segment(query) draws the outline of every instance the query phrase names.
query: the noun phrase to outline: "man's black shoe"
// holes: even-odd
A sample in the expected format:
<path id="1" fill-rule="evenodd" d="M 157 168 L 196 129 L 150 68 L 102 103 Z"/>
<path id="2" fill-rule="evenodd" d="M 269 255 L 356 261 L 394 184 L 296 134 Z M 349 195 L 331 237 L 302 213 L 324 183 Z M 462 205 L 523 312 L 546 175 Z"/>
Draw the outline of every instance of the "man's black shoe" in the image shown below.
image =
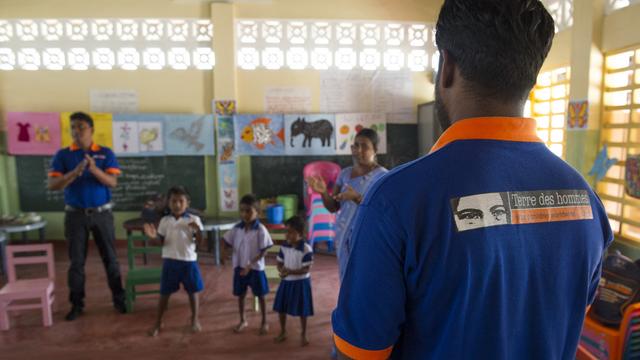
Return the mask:
<path id="1" fill-rule="evenodd" d="M 126 306 L 124 302 L 114 302 L 114 307 L 118 313 L 125 314 L 127 311 Z"/>
<path id="2" fill-rule="evenodd" d="M 73 306 L 69 313 L 65 316 L 65 320 L 69 321 L 73 321 L 83 313 L 83 309 L 82 308 L 77 306 Z"/>

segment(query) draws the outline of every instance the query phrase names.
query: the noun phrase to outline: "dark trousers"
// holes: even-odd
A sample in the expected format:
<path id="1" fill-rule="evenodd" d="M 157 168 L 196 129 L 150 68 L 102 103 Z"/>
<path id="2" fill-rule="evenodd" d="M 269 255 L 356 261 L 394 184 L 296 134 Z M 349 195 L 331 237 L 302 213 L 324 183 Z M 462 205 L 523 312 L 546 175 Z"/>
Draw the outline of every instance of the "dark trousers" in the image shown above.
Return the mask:
<path id="1" fill-rule="evenodd" d="M 91 233 L 98 248 L 108 279 L 108 284 L 112 293 L 112 299 L 114 303 L 123 303 L 125 299 L 115 247 L 115 233 L 113 215 L 110 210 L 99 213 L 87 214 L 81 211 L 66 211 L 65 216 L 65 236 L 68 243 L 68 249 L 70 261 L 70 266 L 68 272 L 69 299 L 73 306 L 83 307 L 85 294 L 85 263 L 87 255 L 89 234 Z"/>

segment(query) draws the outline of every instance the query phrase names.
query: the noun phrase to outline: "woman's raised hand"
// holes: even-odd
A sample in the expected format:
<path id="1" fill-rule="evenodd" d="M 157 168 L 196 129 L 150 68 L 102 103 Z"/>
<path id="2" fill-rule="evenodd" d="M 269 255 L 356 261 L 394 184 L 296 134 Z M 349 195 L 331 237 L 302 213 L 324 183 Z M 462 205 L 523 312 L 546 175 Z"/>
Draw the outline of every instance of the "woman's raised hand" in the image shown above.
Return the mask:
<path id="1" fill-rule="evenodd" d="M 307 182 L 312 189 L 314 191 L 321 194 L 325 193 L 327 190 L 327 188 L 323 178 L 320 176 L 312 176 L 307 178 Z"/>

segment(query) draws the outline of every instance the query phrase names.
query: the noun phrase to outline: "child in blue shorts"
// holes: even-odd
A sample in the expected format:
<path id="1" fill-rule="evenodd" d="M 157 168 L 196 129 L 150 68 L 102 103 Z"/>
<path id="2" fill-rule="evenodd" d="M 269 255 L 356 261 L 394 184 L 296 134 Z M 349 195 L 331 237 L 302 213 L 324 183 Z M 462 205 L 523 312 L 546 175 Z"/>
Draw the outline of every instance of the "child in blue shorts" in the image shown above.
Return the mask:
<path id="1" fill-rule="evenodd" d="M 259 334 L 264 336 L 268 331 L 268 325 L 266 321 L 266 311 L 265 296 L 269 291 L 268 281 L 265 272 L 265 264 L 264 257 L 268 248 L 272 246 L 273 242 L 266 228 L 258 219 L 258 201 L 254 195 L 249 194 L 242 197 L 240 204 L 240 214 L 242 220 L 223 236 L 225 243 L 233 249 L 232 261 L 234 269 L 233 288 L 233 295 L 238 296 L 240 323 L 234 328 L 234 332 L 238 333 L 244 330 L 248 325 L 246 320 L 244 307 L 247 288 L 250 287 L 254 296 L 258 297 L 262 320 Z"/>
<path id="2" fill-rule="evenodd" d="M 286 319 L 287 315 L 300 317 L 301 323 L 301 343 L 303 347 L 310 343 L 306 335 L 307 316 L 313 316 L 313 306 L 310 275 L 310 268 L 313 262 L 313 251 L 311 246 L 305 242 L 303 238 L 305 223 L 301 216 L 294 216 L 285 222 L 287 229 L 286 237 L 287 243 L 282 246 L 277 257 L 278 270 L 282 279 L 276 294 L 273 310 L 279 313 L 281 333 L 273 340 L 277 343 L 285 341 L 287 337 L 286 328 Z"/>
<path id="3" fill-rule="evenodd" d="M 160 239 L 163 243 L 162 255 L 163 261 L 161 280 L 160 298 L 157 317 L 154 327 L 149 332 L 149 336 L 157 336 L 162 326 L 162 317 L 167 308 L 170 295 L 179 290 L 180 282 L 188 293 L 191 309 L 191 332 L 200 332 L 201 328 L 198 318 L 199 304 L 197 293 L 203 289 L 203 283 L 197 262 L 196 243 L 202 241 L 202 232 L 203 226 L 199 217 L 186 211 L 190 202 L 190 196 L 184 187 L 174 186 L 168 192 L 168 205 L 172 214 L 162 217 L 157 229 L 153 224 L 144 224 L 144 232 L 151 239 Z"/>

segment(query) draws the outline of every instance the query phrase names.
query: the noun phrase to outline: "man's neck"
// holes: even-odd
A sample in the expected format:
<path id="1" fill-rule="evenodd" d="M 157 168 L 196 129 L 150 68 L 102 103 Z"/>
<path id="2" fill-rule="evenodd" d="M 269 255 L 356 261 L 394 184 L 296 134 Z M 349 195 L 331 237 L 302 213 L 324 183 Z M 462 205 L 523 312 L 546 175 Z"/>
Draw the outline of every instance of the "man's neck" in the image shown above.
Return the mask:
<path id="1" fill-rule="evenodd" d="M 522 117 L 523 109 L 523 104 L 518 102 L 508 103 L 504 103 L 486 100 L 478 100 L 474 101 L 459 102 L 463 106 L 451 106 L 450 115 L 452 124 L 458 121 L 470 118 L 489 117 Z"/>

